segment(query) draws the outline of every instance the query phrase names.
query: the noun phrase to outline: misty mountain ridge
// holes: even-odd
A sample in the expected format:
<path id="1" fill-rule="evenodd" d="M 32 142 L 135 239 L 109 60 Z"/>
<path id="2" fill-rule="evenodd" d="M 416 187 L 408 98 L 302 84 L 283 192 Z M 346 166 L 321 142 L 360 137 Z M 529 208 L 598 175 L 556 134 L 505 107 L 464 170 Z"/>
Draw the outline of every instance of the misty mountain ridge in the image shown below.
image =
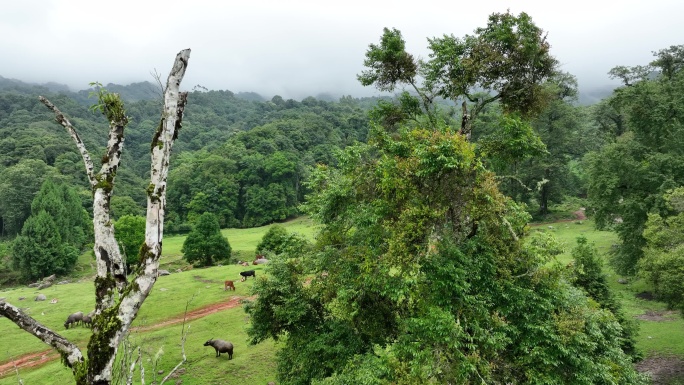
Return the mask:
<path id="1" fill-rule="evenodd" d="M 57 82 L 37 83 L 30 83 L 15 79 L 6 78 L 0 75 L 0 92 L 10 91 L 29 95 L 50 94 L 66 94 L 85 106 L 93 103 L 89 96 L 94 88 L 73 91 L 69 86 Z M 108 91 L 120 94 L 123 99 L 128 102 L 134 102 L 142 100 L 152 100 L 161 98 L 162 93 L 160 85 L 146 81 L 122 85 L 109 83 L 104 86 Z M 578 99 L 578 105 L 589 105 L 594 104 L 611 95 L 616 85 L 607 85 L 588 87 L 580 87 Z M 235 97 L 249 101 L 263 102 L 273 99 L 270 97 L 266 97 L 256 92 L 246 91 L 234 93 Z M 344 95 L 331 92 L 321 92 L 296 100 L 300 101 L 310 97 L 324 101 L 333 102 L 337 101 Z M 207 92 L 211 90 L 200 85 L 195 85 L 191 91 Z"/>

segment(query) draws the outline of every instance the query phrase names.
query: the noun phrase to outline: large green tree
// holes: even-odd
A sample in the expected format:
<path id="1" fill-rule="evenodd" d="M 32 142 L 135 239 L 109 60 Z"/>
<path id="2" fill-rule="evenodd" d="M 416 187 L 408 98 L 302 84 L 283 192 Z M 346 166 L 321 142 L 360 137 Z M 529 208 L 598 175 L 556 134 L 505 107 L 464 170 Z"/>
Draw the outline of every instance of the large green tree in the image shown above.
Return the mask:
<path id="1" fill-rule="evenodd" d="M 67 243 L 79 250 L 92 240 L 92 223 L 87 211 L 83 208 L 81 200 L 78 194 L 75 190 L 64 183 L 55 183 L 49 179 L 43 183 L 40 190 L 31 203 L 31 210 L 33 215 L 41 211 L 45 211 L 52 216 L 60 234 L 63 243 Z"/>
<path id="2" fill-rule="evenodd" d="M 681 64 L 684 60 L 684 47 L 674 46 L 654 53 L 656 59 L 647 66 L 627 67 L 617 67 L 610 71 L 612 75 L 623 80 L 624 86 L 616 89 L 609 103 L 625 117 L 623 127 L 606 124 L 608 130 L 620 134 L 607 146 L 587 158 L 587 169 L 589 180 L 589 196 L 596 211 L 596 222 L 599 227 L 615 226 L 621 242 L 610 260 L 621 274 L 632 274 L 637 271 L 638 261 L 642 258 L 646 240 L 643 235 L 644 227 L 650 213 L 666 214 L 667 209 L 663 196 L 668 190 L 684 185 L 684 102 L 681 97 L 684 93 L 684 72 Z"/>
<path id="3" fill-rule="evenodd" d="M 46 179 L 30 205 L 31 215 L 24 223 L 21 233 L 14 241 L 13 258 L 15 268 L 19 269 L 24 280 L 30 280 L 53 274 L 65 274 L 71 271 L 81 250 L 92 237 L 92 231 L 88 214 L 82 206 L 80 198 L 74 190 L 63 183 L 56 184 L 50 179 Z"/>
<path id="4" fill-rule="evenodd" d="M 231 255 L 231 247 L 228 240 L 221 234 L 218 220 L 215 214 L 209 213 L 204 213 L 198 217 L 192 231 L 189 233 L 184 242 L 181 251 L 185 259 L 189 262 L 199 266 L 212 266 L 215 262 L 229 259 Z"/>
<path id="5" fill-rule="evenodd" d="M 15 238 L 12 249 L 13 267 L 20 271 L 22 278 L 26 281 L 34 280 L 54 274 L 62 275 L 71 271 L 78 258 L 79 250 L 68 243 L 63 242 L 60 233 L 60 229 L 53 219 L 52 215 L 45 211 L 41 210 L 27 219 L 23 227 L 20 235 Z"/>
<path id="6" fill-rule="evenodd" d="M 418 60 L 406 51 L 401 31 L 394 29 L 385 29 L 379 44 L 371 44 L 366 52 L 365 69 L 358 77 L 363 85 L 373 85 L 383 91 L 408 88 L 392 102 L 380 102 L 371 115 L 388 130 L 395 130 L 402 125 L 415 125 L 419 127 L 434 127 L 460 125 L 460 133 L 480 145 L 481 154 L 488 159 L 487 166 L 498 173 L 505 193 L 519 201 L 528 202 L 538 198 L 542 213 L 547 211 L 550 197 L 556 198 L 554 187 L 559 186 L 568 158 L 549 152 L 539 134 L 538 126 L 530 122 L 572 91 L 572 77 L 557 71 L 557 60 L 550 54 L 550 45 L 543 30 L 524 12 L 517 15 L 507 12 L 491 14 L 486 27 L 476 29 L 473 34 L 459 38 L 452 35 L 428 39 L 430 52 L 426 60 Z M 561 124 L 555 124 L 555 132 L 548 137 L 562 139 L 567 137 Z M 574 146 L 564 143 L 552 149 L 568 148 Z M 538 166 L 531 172 L 531 165 Z M 460 112 L 454 107 L 460 105 Z"/>
<path id="7" fill-rule="evenodd" d="M 285 340 L 278 354 L 278 377 L 281 384 L 342 384 L 515 383 L 540 384 L 643 383 L 621 348 L 620 326 L 612 312 L 598 308 L 580 291 L 564 280 L 563 268 L 549 263 L 551 255 L 545 239 L 536 238 L 524 243 L 527 213 L 498 191 L 494 175 L 485 170 L 472 145 L 455 130 L 402 129 L 397 132 L 376 128 L 369 144 L 351 147 L 340 157 L 340 168 L 320 167 L 313 175 L 307 209 L 323 224 L 314 253 L 296 258 L 275 257 L 269 267 L 270 277 L 255 282 L 256 300 L 246 307 L 252 321 L 248 332 L 254 344 L 269 338 Z"/>
<path id="8" fill-rule="evenodd" d="M 429 39 L 429 59 L 420 61 L 405 50 L 405 42 L 399 30 L 385 28 L 379 44 L 371 44 L 366 53 L 365 70 L 357 77 L 364 86 L 373 85 L 384 91 L 392 91 L 400 87 L 408 86 L 419 96 L 415 103 L 402 103 L 399 110 L 411 116 L 420 111 L 427 116 L 427 123 L 433 126 L 439 122 L 434 102 L 438 97 L 461 104 L 461 132 L 469 137 L 472 129 L 472 122 L 486 106 L 494 102 L 499 102 L 505 112 L 516 112 L 524 116 L 534 115 L 542 110 L 547 100 L 543 83 L 556 72 L 557 61 L 550 53 L 550 46 L 542 29 L 535 25 L 530 16 L 523 12 L 516 16 L 508 12 L 491 14 L 486 27 L 476 29 L 473 34 L 460 38 L 450 35 Z"/>
<path id="9" fill-rule="evenodd" d="M 643 234 L 647 242 L 644 258 L 639 262 L 640 274 L 653 286 L 655 294 L 672 308 L 678 309 L 684 315 L 684 187 L 680 187 L 665 194 L 664 198 L 667 204 L 668 212 L 662 214 L 650 213 Z"/>

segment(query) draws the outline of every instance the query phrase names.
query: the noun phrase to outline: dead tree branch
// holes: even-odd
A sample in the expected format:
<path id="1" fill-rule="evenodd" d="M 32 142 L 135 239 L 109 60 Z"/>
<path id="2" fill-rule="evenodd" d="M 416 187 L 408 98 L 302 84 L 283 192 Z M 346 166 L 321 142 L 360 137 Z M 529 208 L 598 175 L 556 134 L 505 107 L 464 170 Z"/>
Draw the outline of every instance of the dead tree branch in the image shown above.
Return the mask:
<path id="1" fill-rule="evenodd" d="M 13 322 L 21 328 L 57 350 L 64 358 L 67 365 L 73 369 L 78 365 L 83 363 L 83 356 L 79 348 L 65 338 L 41 324 L 37 321 L 24 313 L 18 308 L 6 302 L 0 302 L 0 313 Z"/>
<path id="2" fill-rule="evenodd" d="M 94 165 L 86 148 L 80 137 L 68 119 L 58 108 L 47 99 L 42 96 L 39 96 L 39 100 L 56 114 L 55 120 L 66 129 L 74 141 L 83 159 L 86 170 L 86 172 L 91 188 L 94 188 L 97 183 L 95 179 L 94 170 Z"/>

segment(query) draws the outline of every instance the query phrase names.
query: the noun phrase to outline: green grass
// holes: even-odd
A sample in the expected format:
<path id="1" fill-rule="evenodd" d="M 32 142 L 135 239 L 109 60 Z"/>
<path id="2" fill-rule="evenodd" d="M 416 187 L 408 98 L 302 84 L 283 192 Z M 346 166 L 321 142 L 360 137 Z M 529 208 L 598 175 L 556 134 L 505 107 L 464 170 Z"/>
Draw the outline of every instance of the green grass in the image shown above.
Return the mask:
<path id="1" fill-rule="evenodd" d="M 612 245 L 618 242 L 617 236 L 614 232 L 596 230 L 592 221 L 586 220 L 584 221 L 569 221 L 543 224 L 531 226 L 531 232 L 537 231 L 541 231 L 553 234 L 554 237 L 563 243 L 565 252 L 558 256 L 558 260 L 563 263 L 567 263 L 572 260 L 571 251 L 576 246 L 576 239 L 580 236 L 585 236 L 589 243 L 594 243 L 600 254 L 606 254 Z"/>
<path id="2" fill-rule="evenodd" d="M 253 347 L 247 345 L 245 327 L 247 320 L 241 306 L 189 322 L 191 330 L 186 348 L 190 363 L 187 367 L 188 373 L 183 377 L 185 384 L 217 383 L 220 373 L 228 374 L 237 367 L 246 366 L 252 356 L 267 357 L 261 361 L 269 365 L 256 364 L 254 369 L 239 371 L 237 378 L 243 378 L 249 383 L 264 383 L 274 379 L 265 375 L 274 372 L 270 367 L 273 360 L 273 350 L 268 343 Z M 189 311 L 225 301 L 233 296 L 247 297 L 255 279 L 239 282 L 239 271 L 246 269 L 239 266 L 224 266 L 202 269 L 195 269 L 159 278 L 132 326 L 149 326 L 170 318 L 183 317 L 187 302 Z M 52 304 L 47 301 L 37 302 L 32 300 L 38 292 L 34 289 L 24 288 L 0 292 L 0 297 L 6 297 L 7 301 L 23 308 L 41 323 L 75 342 L 83 348 L 87 343 L 90 333 L 88 329 L 77 327 L 65 331 L 63 323 L 67 316 L 76 311 L 89 312 L 94 306 L 93 280 L 82 282 L 54 286 L 42 291 L 49 299 L 57 298 L 59 302 Z M 160 347 L 166 352 L 159 367 L 167 372 L 180 360 L 180 325 L 174 325 L 157 331 L 133 332 L 130 337 L 133 345 L 143 344 L 147 350 L 154 349 L 149 355 L 154 355 Z M 0 353 L 0 363 L 16 358 L 28 353 L 51 349 L 28 333 L 21 331 L 9 320 L 0 317 L 0 346 L 5 348 Z M 236 346 L 236 359 L 225 365 L 229 372 L 216 372 L 208 358 L 214 358 L 213 349 L 202 347 L 203 342 L 211 338 L 230 339 Z M 27 383 L 47 383 L 39 379 L 54 378 L 64 379 L 68 383 L 74 382 L 71 374 L 58 360 L 36 370 L 21 370 L 20 374 Z M 235 279 L 236 291 L 223 291 L 225 279 Z M 195 382 L 184 380 L 191 373 L 191 367 L 198 373 L 208 372 L 206 376 L 193 376 Z M 9 376 L 0 380 L 0 384 L 15 382 L 17 377 Z M 263 266 L 250 266 L 260 275 Z M 239 351 L 252 353 L 238 355 Z M 19 297 L 27 297 L 20 301 Z"/>
<path id="3" fill-rule="evenodd" d="M 231 246 L 232 252 L 235 259 L 250 261 L 254 259 L 256 249 L 263 236 L 274 224 L 254 228 L 242 229 L 232 228 L 220 231 L 228 240 Z M 164 237 L 163 253 L 160 263 L 161 268 L 169 270 L 183 269 L 188 265 L 182 259 L 181 249 L 186 236 Z M 287 229 L 290 233 L 297 233 L 312 241 L 313 241 L 318 228 L 310 218 L 306 217 L 300 217 L 279 224 Z"/>
<path id="4" fill-rule="evenodd" d="M 234 383 L 245 384 L 264 384 L 275 379 L 274 343 L 270 341 L 253 346 L 248 344 L 246 331 L 247 319 L 241 307 L 237 307 L 191 321 L 185 325 L 189 328 L 185 345 L 187 361 L 182 367 L 182 373 L 180 377 L 185 385 L 202 384 Z M 182 323 L 165 328 L 148 332 L 132 332 L 129 337 L 130 345 L 134 347 L 140 346 L 145 367 L 145 381 L 150 384 L 157 375 L 157 383 L 181 361 L 181 339 Z M 70 370 L 66 368 L 57 360 L 32 371 L 20 370 L 19 374 L 26 384 L 73 383 L 73 377 Z M 224 339 L 234 343 L 234 353 L 232 361 L 224 354 L 216 358 L 214 348 L 203 346 L 204 342 L 212 338 Z M 0 384 L 17 384 L 16 374 L 0 378 Z M 134 378 L 136 383 L 140 383 L 138 370 Z M 155 366 L 154 359 L 160 351 L 159 360 Z M 175 380 L 166 383 L 175 384 Z M 134 353 L 137 358 L 137 349 Z M 161 370 L 163 374 L 157 374 Z"/>
<path id="5" fill-rule="evenodd" d="M 273 225 L 245 229 L 226 229 L 222 230 L 222 234 L 228 238 L 233 250 L 243 252 L 249 252 L 254 253 L 258 244 L 263 236 Z M 313 242 L 317 227 L 309 217 L 301 217 L 282 223 L 278 224 L 284 227 L 290 232 L 298 233 Z"/>
<path id="6" fill-rule="evenodd" d="M 247 344 L 245 331 L 247 319 L 241 306 L 192 321 L 186 349 L 188 363 L 184 366 L 187 371 L 182 377 L 185 384 L 220 383 L 227 375 L 246 384 L 265 383 L 274 379 L 275 367 L 273 343 L 269 342 L 253 346 Z M 241 283 L 239 273 L 247 268 L 235 265 L 230 265 L 207 268 L 191 268 L 182 259 L 181 248 L 186 236 L 165 237 L 160 265 L 174 273 L 159 278 L 132 327 L 152 325 L 171 318 L 182 317 L 189 299 L 188 311 L 225 301 L 233 296 L 248 297 L 253 278 Z M 46 326 L 56 331 L 84 348 L 91 332 L 81 326 L 66 331 L 63 324 L 68 315 L 77 311 L 90 312 L 94 307 L 93 276 L 95 272 L 91 251 L 81 254 L 70 284 L 58 285 L 39 291 L 25 286 L 0 290 L 0 297 L 17 306 Z M 148 356 L 153 356 L 161 346 L 164 351 L 159 367 L 167 372 L 180 361 L 180 325 L 175 325 L 157 331 L 133 332 L 130 337 L 134 345 L 142 342 Z M 27 333 L 18 329 L 15 323 L 0 317 L 0 362 L 14 360 L 28 353 L 50 350 L 51 348 Z M 258 243 L 272 225 L 248 229 L 225 229 L 221 232 L 227 236 L 234 251 L 251 261 Z M 57 361 L 34 370 L 21 369 L 19 374 L 26 383 L 73 383 L 72 373 Z M 210 338 L 230 339 L 236 346 L 235 359 L 229 362 L 223 357 L 215 359 L 213 349 L 201 345 Z M 296 232 L 313 241 L 317 228 L 307 216 L 281 223 L 290 232 Z M 235 280 L 236 292 L 225 292 L 223 282 L 228 279 Z M 0 380 L 0 384 L 16 383 L 16 376 L 8 375 Z M 33 300 L 39 292 L 47 295 L 48 301 L 37 302 Z M 255 270 L 258 278 L 265 267 L 261 265 L 248 267 Z M 151 382 L 150 362 L 146 362 L 147 375 L 146 382 Z M 174 266 L 188 269 L 176 274 Z M 215 368 L 217 361 L 226 368 Z M 57 303 L 51 304 L 50 299 L 57 299 Z"/>
<path id="7" fill-rule="evenodd" d="M 275 379 L 275 356 L 278 346 L 271 341 L 254 346 L 248 345 L 246 331 L 248 319 L 241 306 L 187 322 L 190 328 L 185 347 L 188 360 L 180 377 L 184 384 L 206 384 L 217 383 L 264 384 Z M 231 265 L 189 270 L 159 278 L 133 326 L 154 325 L 164 320 L 183 316 L 187 302 L 192 299 L 188 307 L 190 311 L 209 305 L 223 302 L 234 296 L 247 297 L 254 280 L 239 283 L 240 266 Z M 53 286 L 42 291 L 49 299 L 58 298 L 57 304 L 32 301 L 38 290 L 22 287 L 0 291 L 0 298 L 5 297 L 8 302 L 23 308 L 42 323 L 84 347 L 89 337 L 89 330 L 81 327 L 64 331 L 63 322 L 69 314 L 76 311 L 90 312 L 94 305 L 94 295 L 89 253 L 84 253 L 79 261 L 81 269 L 76 275 L 81 282 Z M 163 375 L 157 375 L 157 382 L 181 360 L 180 336 L 181 323 L 156 330 L 131 332 L 130 339 L 132 346 L 142 346 L 147 384 L 153 381 L 153 357 L 163 349 L 156 370 L 163 370 Z M 676 355 L 684 358 L 684 321 L 679 314 L 672 314 L 660 322 L 639 320 L 640 330 L 637 345 L 647 356 L 660 355 Z M 591 221 L 584 221 L 580 224 L 572 221 L 532 226 L 529 230 L 550 232 L 565 244 L 565 252 L 557 257 L 564 264 L 571 260 L 570 253 L 578 236 L 583 235 L 604 254 L 617 240 L 615 233 L 595 230 Z M 50 348 L 6 319 L 0 318 L 0 363 L 15 359 L 27 353 L 50 350 Z M 620 299 L 627 314 L 636 317 L 649 311 L 662 313 L 667 310 L 662 303 L 638 299 L 635 295 L 648 289 L 644 282 L 636 280 L 624 285 L 617 282 L 618 276 L 605 266 L 611 287 Z M 19 374 L 26 384 L 73 383 L 72 372 L 56 360 L 37 369 L 20 369 Z M 222 229 L 235 251 L 251 257 L 258 243 L 270 226 L 251 229 Z M 185 237 L 169 237 L 164 240 L 163 264 L 171 266 L 182 261 L 180 251 Z M 202 346 L 210 338 L 229 339 L 235 346 L 235 358 L 230 361 L 224 356 L 217 358 L 212 348 Z M 282 224 L 290 231 L 295 231 L 313 240 L 316 228 L 310 219 L 302 218 Z M 223 292 L 223 282 L 226 278 L 236 281 L 236 292 Z M 0 385 L 17 383 L 17 375 L 11 374 L 0 379 Z M 260 277 L 263 266 L 251 266 Z"/>

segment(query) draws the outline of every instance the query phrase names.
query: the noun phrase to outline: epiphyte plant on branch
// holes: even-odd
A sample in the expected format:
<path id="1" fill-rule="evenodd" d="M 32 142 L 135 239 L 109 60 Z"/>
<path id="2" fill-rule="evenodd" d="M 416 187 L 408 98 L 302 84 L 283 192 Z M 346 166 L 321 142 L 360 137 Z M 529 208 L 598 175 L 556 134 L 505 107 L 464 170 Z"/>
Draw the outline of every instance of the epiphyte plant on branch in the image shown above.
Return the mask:
<path id="1" fill-rule="evenodd" d="M 100 112 L 109 120 L 109 138 L 99 171 L 95 171 L 95 166 L 87 149 L 69 119 L 49 100 L 41 96 L 40 101 L 55 113 L 56 121 L 66 129 L 75 143 L 84 161 L 86 172 L 93 194 L 94 251 L 97 265 L 97 274 L 95 281 L 96 309 L 86 357 L 77 345 L 37 321 L 16 307 L 6 302 L 0 303 L 0 314 L 8 318 L 20 327 L 54 348 L 61 354 L 64 364 L 72 369 L 77 384 L 110 384 L 113 380 L 113 366 L 119 345 L 124 339 L 142 304 L 150 293 L 156 281 L 162 247 L 163 227 L 166 202 L 166 185 L 171 149 L 181 127 L 183 113 L 187 100 L 187 92 L 180 92 L 180 85 L 188 65 L 190 49 L 184 49 L 177 54 L 164 89 L 163 106 L 160 122 L 152 139 L 150 184 L 147 190 L 147 207 L 145 241 L 140 250 L 138 265 L 130 269 L 133 273 L 132 280 L 128 280 L 125 261 L 114 236 L 113 221 L 110 215 L 110 202 L 124 142 L 124 130 L 128 122 L 123 102 L 118 94 L 107 92 L 96 82 L 98 102 L 93 109 Z"/>

